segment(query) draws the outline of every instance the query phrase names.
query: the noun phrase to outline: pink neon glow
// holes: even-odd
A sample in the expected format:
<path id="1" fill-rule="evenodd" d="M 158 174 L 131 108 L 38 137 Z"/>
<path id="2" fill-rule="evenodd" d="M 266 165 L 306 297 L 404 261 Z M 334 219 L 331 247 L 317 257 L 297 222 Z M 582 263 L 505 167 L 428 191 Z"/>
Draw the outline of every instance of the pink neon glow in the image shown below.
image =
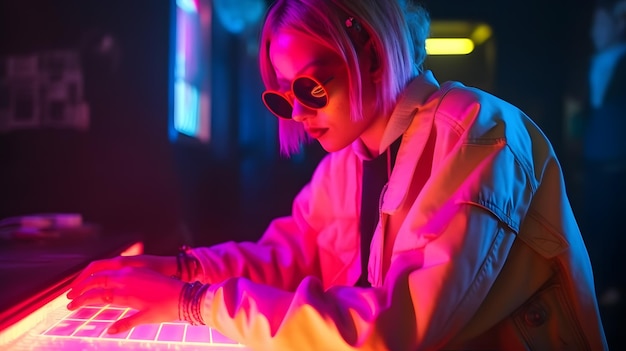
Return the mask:
<path id="1" fill-rule="evenodd" d="M 48 337 L 52 338 L 57 342 L 63 340 L 66 346 L 79 345 L 85 341 L 93 343 L 103 342 L 108 348 L 110 341 L 115 340 L 115 344 L 127 349 L 139 342 L 153 342 L 159 344 L 177 344 L 176 348 L 182 350 L 185 344 L 207 347 L 212 346 L 219 346 L 223 348 L 231 348 L 242 349 L 241 345 L 225 337 L 213 329 L 203 326 L 192 326 L 184 322 L 177 322 L 140 325 L 125 333 L 113 334 L 107 334 L 105 329 L 115 321 L 135 312 L 127 308 L 106 305 L 104 306 L 92 306 L 84 307 L 69 314 L 41 334 L 43 342 Z"/>
<path id="2" fill-rule="evenodd" d="M 52 323 L 46 326 L 39 326 L 40 331 L 32 333 L 21 342 L 37 350 L 141 350 L 145 349 L 154 350 L 245 350 L 244 346 L 227 338 L 215 330 L 205 326 L 192 326 L 184 322 L 178 321 L 165 323 L 140 325 L 126 332 L 115 334 L 109 334 L 105 331 L 113 322 L 135 312 L 129 308 L 110 305 L 85 306 L 75 311 L 68 311 L 61 307 L 54 311 L 55 319 Z"/>

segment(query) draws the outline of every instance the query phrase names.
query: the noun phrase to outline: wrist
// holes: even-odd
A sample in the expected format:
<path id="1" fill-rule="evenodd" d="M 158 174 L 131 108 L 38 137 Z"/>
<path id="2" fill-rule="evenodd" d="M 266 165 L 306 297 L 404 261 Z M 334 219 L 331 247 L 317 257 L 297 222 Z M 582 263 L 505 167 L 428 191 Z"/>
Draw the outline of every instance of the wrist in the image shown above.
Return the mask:
<path id="1" fill-rule="evenodd" d="M 184 245 L 179 249 L 179 253 L 175 256 L 176 268 L 176 272 L 172 276 L 173 278 L 185 281 L 192 281 L 197 277 L 200 266 L 199 262 L 196 257 L 195 257 L 190 254 L 191 250 L 189 246 Z"/>
<path id="2" fill-rule="evenodd" d="M 198 281 L 192 283 L 188 282 L 184 284 L 180 291 L 178 309 L 178 316 L 179 320 L 188 322 L 192 325 L 205 325 L 201 312 L 201 308 L 207 289 L 209 288 L 209 284 L 203 284 Z"/>

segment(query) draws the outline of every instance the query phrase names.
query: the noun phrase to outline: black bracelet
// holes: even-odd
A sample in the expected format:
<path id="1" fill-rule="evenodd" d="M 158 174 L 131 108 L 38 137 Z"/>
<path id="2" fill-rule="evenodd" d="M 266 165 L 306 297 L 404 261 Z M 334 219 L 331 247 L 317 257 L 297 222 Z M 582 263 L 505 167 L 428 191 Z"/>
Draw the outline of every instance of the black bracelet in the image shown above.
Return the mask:
<path id="1" fill-rule="evenodd" d="M 196 290 L 193 300 L 190 306 L 191 311 L 193 319 L 191 325 L 205 325 L 201 312 L 202 301 L 207 290 L 210 284 L 203 284 L 200 288 Z"/>
<path id="2" fill-rule="evenodd" d="M 198 268 L 199 264 L 198 259 L 188 254 L 190 253 L 191 247 L 184 245 L 179 248 L 179 252 L 176 256 L 177 270 L 175 275 L 171 277 L 180 280 L 189 281 L 194 278 Z"/>
<path id="3" fill-rule="evenodd" d="M 180 254 L 180 253 L 176 255 L 177 270 L 175 275 L 174 275 L 171 277 L 180 280 L 182 279 L 182 258 Z"/>
<path id="4" fill-rule="evenodd" d="M 178 310 L 179 320 L 187 322 L 194 326 L 199 325 L 203 325 L 205 324 L 201 315 L 201 311 L 202 299 L 210 284 L 203 284 L 196 280 L 194 283 L 185 283 L 181 291 L 179 299 Z"/>
<path id="5" fill-rule="evenodd" d="M 179 250 L 178 257 L 181 263 L 181 271 L 181 279 L 187 281 L 191 281 L 195 277 L 195 273 L 197 269 L 198 263 L 197 259 L 189 254 L 191 247 L 187 246 L 188 245 L 183 245 Z"/>

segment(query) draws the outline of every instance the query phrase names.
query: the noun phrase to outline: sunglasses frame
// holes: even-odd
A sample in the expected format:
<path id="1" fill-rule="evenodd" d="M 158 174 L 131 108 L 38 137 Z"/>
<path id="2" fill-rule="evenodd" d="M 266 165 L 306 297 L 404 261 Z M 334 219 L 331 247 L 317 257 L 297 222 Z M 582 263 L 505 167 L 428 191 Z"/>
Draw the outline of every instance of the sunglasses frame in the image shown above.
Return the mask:
<path id="1" fill-rule="evenodd" d="M 325 86 L 327 83 L 334 79 L 334 76 L 331 76 L 325 80 L 321 81 L 310 75 L 299 75 L 292 81 L 290 89 L 287 93 L 283 93 L 276 90 L 267 90 L 263 92 L 262 99 L 264 104 L 269 111 L 277 117 L 282 119 L 291 120 L 292 116 L 285 117 L 277 113 L 268 103 L 266 96 L 271 95 L 282 98 L 291 108 L 291 113 L 293 113 L 294 100 L 298 100 L 298 102 L 309 109 L 318 110 L 327 106 L 329 102 L 328 92 Z M 323 89 L 326 96 L 326 102 L 321 106 L 313 106 L 307 103 L 302 99 L 301 99 L 295 94 L 294 87 L 296 82 L 301 79 L 308 79 L 315 83 L 314 90 L 311 91 L 311 96 L 316 98 L 314 91 L 319 88 Z M 294 98 L 292 99 L 289 98 L 289 93 Z"/>

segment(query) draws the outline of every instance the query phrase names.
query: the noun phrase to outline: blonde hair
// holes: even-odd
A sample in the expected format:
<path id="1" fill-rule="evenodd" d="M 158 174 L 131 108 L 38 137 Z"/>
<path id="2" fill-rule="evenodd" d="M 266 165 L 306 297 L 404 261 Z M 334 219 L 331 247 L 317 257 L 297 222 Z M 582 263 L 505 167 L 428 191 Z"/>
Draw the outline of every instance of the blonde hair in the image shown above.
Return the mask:
<path id="1" fill-rule="evenodd" d="M 429 32 L 430 19 L 428 14 L 423 7 L 409 3 L 405 0 L 276 0 L 268 10 L 261 34 L 259 55 L 260 73 L 267 89 L 278 89 L 276 74 L 269 58 L 269 47 L 274 36 L 279 31 L 287 29 L 297 31 L 330 48 L 343 58 L 348 70 L 350 93 L 351 119 L 356 120 L 362 118 L 361 88 L 361 79 L 355 42 L 360 37 L 353 32 L 357 28 L 346 26 L 346 20 L 351 17 L 369 39 L 381 69 L 381 77 L 377 91 L 377 113 L 390 114 L 398 97 L 408 82 L 422 71 L 422 66 L 426 55 L 425 42 Z M 290 155 L 299 151 L 303 143 L 310 141 L 301 124 L 292 120 L 279 119 L 279 134 L 281 155 Z"/>

